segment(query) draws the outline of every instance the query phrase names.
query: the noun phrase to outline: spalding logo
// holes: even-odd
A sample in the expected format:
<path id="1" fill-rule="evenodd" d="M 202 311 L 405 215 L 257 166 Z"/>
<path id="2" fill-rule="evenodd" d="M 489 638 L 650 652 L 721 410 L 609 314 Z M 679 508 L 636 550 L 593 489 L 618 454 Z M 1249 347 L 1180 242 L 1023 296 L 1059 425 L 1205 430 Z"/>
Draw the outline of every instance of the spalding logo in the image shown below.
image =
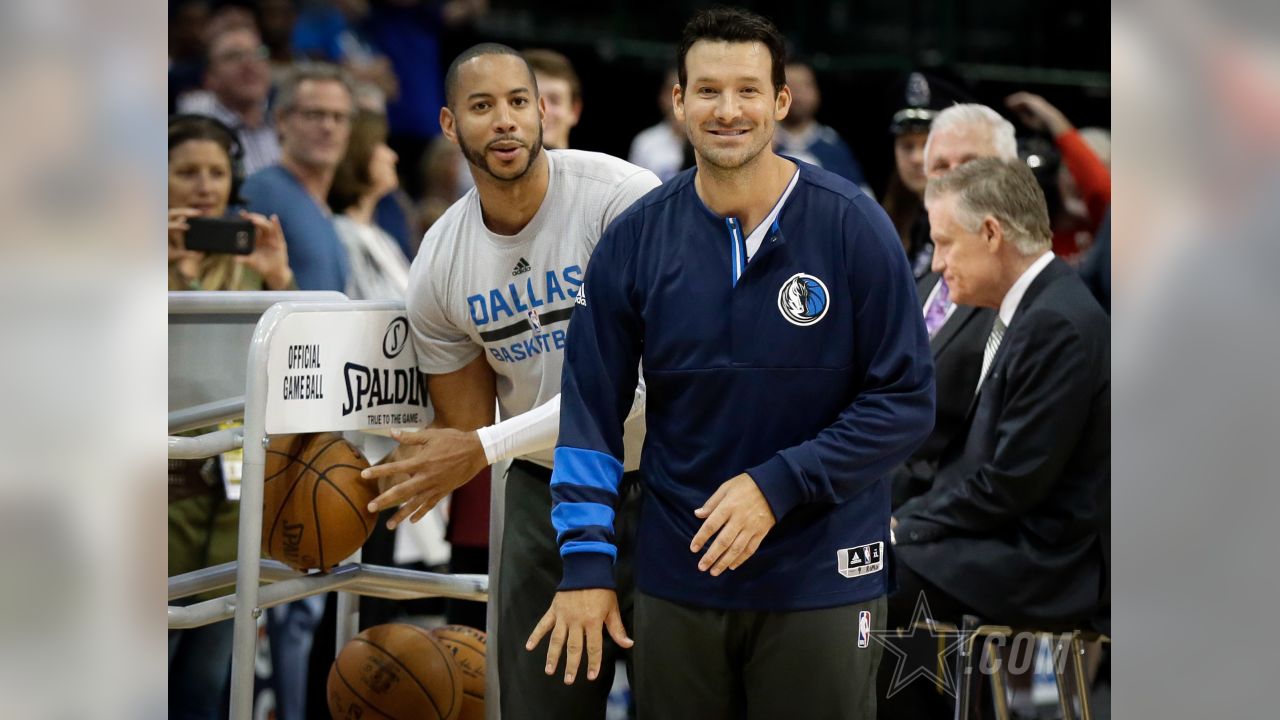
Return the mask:
<path id="1" fill-rule="evenodd" d="M 814 276 L 803 273 L 797 273 L 783 283 L 778 296 L 778 306 L 781 313 L 786 320 L 797 326 L 807 326 L 815 324 L 825 316 L 829 305 L 828 290 L 824 283 Z"/>
<path id="2" fill-rule="evenodd" d="M 407 344 L 409 333 L 409 326 L 406 317 L 400 316 L 393 319 L 385 331 L 382 346 L 384 357 L 391 359 L 399 355 Z"/>

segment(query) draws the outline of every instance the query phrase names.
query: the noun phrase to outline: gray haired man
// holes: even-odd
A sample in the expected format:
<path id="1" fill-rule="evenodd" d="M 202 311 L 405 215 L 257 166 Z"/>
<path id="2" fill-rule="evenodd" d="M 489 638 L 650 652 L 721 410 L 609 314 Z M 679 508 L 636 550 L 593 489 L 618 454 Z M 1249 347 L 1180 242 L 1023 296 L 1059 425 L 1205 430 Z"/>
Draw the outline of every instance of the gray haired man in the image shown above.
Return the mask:
<path id="1" fill-rule="evenodd" d="M 1030 170 L 1019 161 L 987 158 L 970 161 L 929 183 L 925 198 L 936 248 L 932 267 L 946 279 L 957 302 L 996 309 L 967 416 L 967 432 L 945 450 L 931 489 L 901 506 L 894 514 L 898 591 L 890 600 L 890 623 L 900 626 L 911 619 L 921 596 L 926 596 L 934 618 L 954 621 L 969 613 L 990 622 L 1025 627 L 1086 627 L 1104 622 L 1109 606 L 1108 529 L 1110 478 L 1110 320 L 1072 268 L 1052 254 L 1046 201 Z"/>

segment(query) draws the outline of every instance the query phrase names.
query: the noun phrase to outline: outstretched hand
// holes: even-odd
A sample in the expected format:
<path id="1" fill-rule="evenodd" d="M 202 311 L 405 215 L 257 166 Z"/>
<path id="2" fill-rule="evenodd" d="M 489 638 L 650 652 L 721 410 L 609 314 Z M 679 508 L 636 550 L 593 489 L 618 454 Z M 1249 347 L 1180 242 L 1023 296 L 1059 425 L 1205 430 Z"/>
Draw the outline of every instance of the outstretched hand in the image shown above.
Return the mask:
<path id="1" fill-rule="evenodd" d="M 416 522 L 426 515 L 440 500 L 469 481 L 488 464 L 478 433 L 445 428 L 428 428 L 420 431 L 392 433 L 401 444 L 405 459 L 373 466 L 361 472 L 364 479 L 379 479 L 381 494 L 369 503 L 368 510 L 375 513 L 400 504 L 400 509 L 386 524 L 390 530 L 405 520 Z"/>

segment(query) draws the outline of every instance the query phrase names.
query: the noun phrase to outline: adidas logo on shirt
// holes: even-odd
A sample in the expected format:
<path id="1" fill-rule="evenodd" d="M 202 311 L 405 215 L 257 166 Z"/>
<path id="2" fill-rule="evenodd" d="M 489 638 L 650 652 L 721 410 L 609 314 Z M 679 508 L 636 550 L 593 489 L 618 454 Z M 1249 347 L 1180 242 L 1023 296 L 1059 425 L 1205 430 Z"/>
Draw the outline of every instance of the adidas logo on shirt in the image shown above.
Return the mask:
<path id="1" fill-rule="evenodd" d="M 523 257 L 521 257 L 514 267 L 511 273 L 512 277 L 531 271 L 531 266 L 527 260 Z"/>

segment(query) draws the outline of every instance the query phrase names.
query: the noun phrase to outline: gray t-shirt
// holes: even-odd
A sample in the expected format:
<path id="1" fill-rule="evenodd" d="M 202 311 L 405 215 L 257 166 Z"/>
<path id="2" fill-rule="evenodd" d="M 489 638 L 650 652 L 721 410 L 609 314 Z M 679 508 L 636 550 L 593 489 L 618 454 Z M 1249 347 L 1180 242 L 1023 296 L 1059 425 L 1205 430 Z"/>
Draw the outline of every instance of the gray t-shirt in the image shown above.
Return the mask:
<path id="1" fill-rule="evenodd" d="M 545 198 L 532 220 L 515 236 L 494 235 L 483 223 L 479 195 L 474 188 L 448 209 L 427 232 L 411 268 L 406 303 L 420 369 L 427 374 L 443 374 L 459 370 L 483 352 L 496 375 L 500 420 L 510 418 L 545 403 L 559 393 L 566 330 L 589 258 L 606 226 L 639 198 L 660 184 L 655 174 L 609 155 L 571 150 L 547 150 L 550 178 Z M 628 420 L 625 431 L 626 468 L 637 468 L 643 436 L 643 413 Z M 551 468 L 553 454 L 550 450 L 529 455 L 526 459 Z"/>

